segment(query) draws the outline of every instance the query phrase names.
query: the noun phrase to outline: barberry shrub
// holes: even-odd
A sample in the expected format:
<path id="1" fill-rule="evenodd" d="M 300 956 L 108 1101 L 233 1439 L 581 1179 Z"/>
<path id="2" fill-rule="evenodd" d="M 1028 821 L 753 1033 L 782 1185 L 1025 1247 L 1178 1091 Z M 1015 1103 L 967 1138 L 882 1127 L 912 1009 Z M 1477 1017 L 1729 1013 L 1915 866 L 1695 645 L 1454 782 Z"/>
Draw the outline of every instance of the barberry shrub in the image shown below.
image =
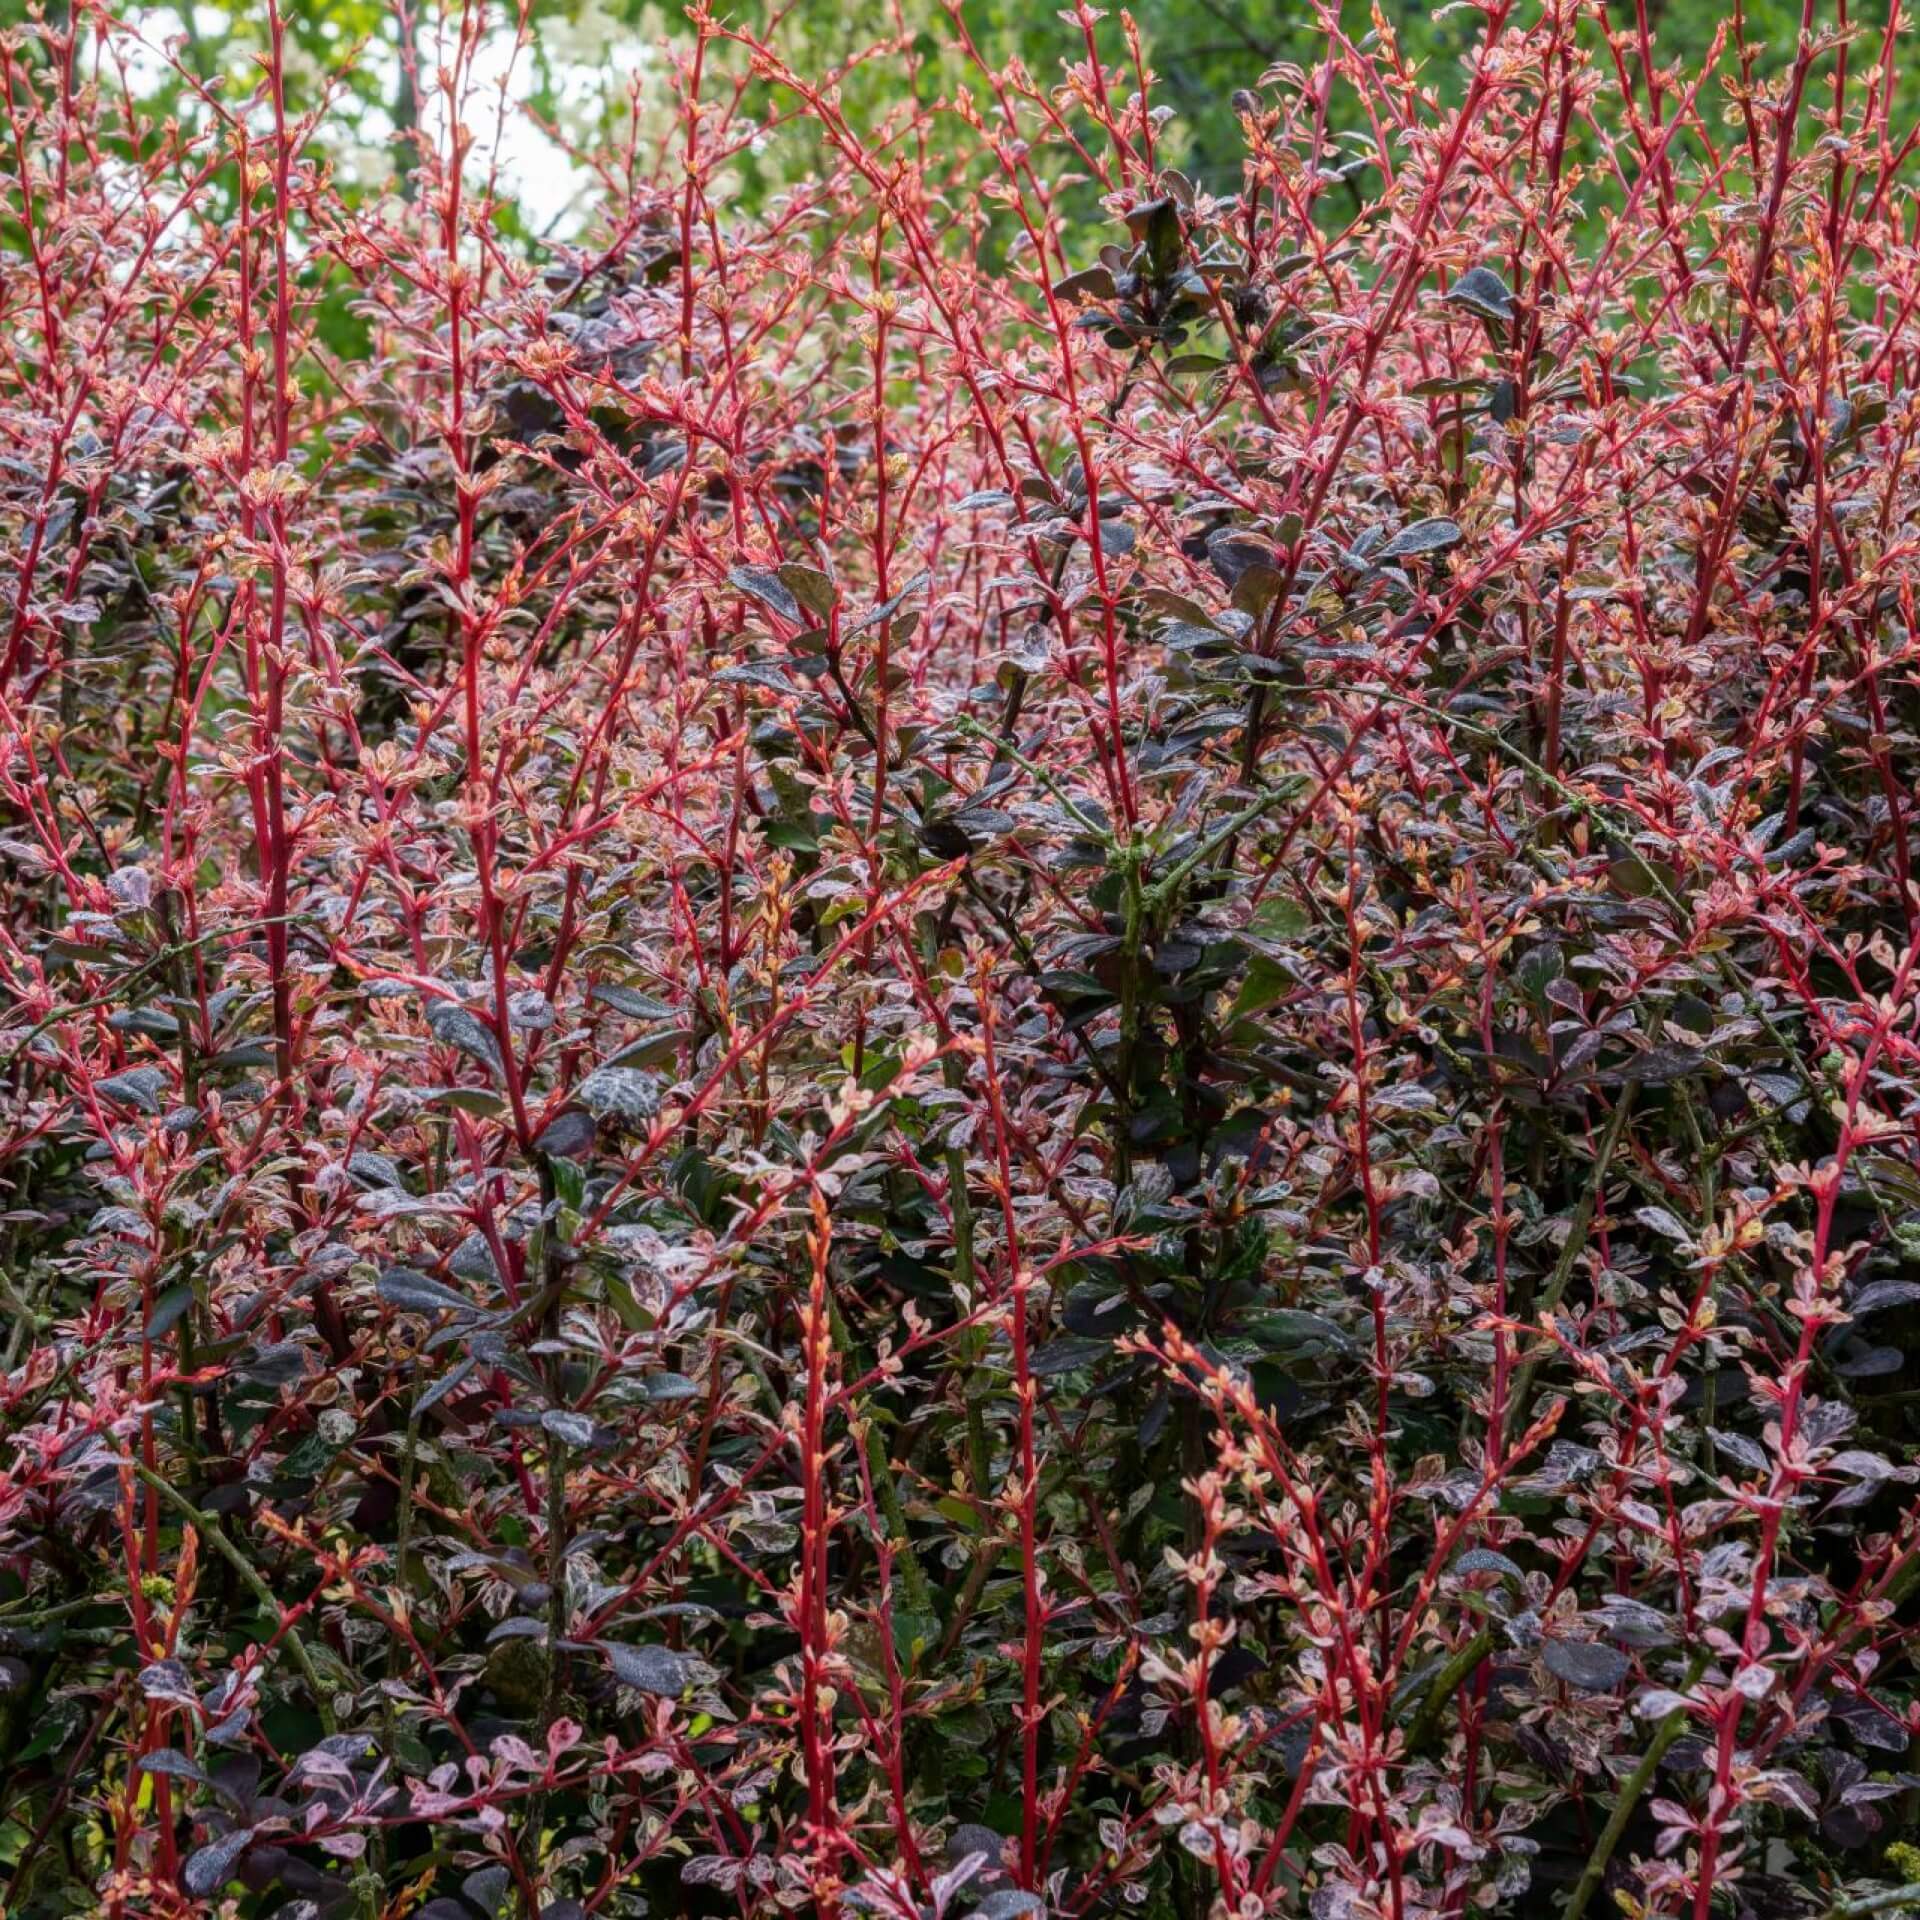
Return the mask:
<path id="1" fill-rule="evenodd" d="M 467 9 L 423 23 L 417 151 L 390 194 L 330 175 L 328 82 L 291 82 L 278 12 L 249 98 L 179 75 L 183 110 L 156 122 L 134 77 L 166 54 L 87 0 L 0 40 L 0 473 L 5 1471 L 0 1483 L 0 1869 L 16 1916 L 1072 1916 L 1820 1915 L 1898 1910 L 1916 1804 L 1914 1303 L 1920 1302 L 1920 911 L 1913 862 L 1920 302 L 1898 12 L 1864 33 L 1809 3 L 1797 44 L 1760 48 L 1735 8 L 1699 72 L 1584 0 L 1475 0 L 1445 75 L 1324 9 L 1318 59 L 1247 76 L 1238 177 L 1188 178 L 1130 22 L 1070 9 L 1053 77 L 994 62 L 956 6 L 937 29 L 968 82 L 931 86 L 904 36 L 893 106 L 853 125 L 838 74 L 793 71 L 776 30 L 695 10 L 674 45 L 668 138 L 636 110 L 587 155 L 601 203 L 577 246 L 517 236 L 475 62 L 535 26 Z M 784 142 L 808 167 L 749 194 L 742 159 Z"/>

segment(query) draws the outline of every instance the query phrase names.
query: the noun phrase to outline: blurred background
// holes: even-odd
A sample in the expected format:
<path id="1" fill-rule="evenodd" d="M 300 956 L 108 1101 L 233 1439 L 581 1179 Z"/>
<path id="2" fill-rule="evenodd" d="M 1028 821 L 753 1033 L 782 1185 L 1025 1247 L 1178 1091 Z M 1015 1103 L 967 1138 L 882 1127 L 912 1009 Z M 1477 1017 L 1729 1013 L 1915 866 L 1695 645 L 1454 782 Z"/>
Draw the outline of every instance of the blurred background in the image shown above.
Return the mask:
<path id="1" fill-rule="evenodd" d="M 495 161 L 500 228 L 537 243 L 585 236 L 597 195 L 592 170 L 578 157 L 634 130 L 643 153 L 675 135 L 671 47 L 689 39 L 680 8 L 653 0 L 533 0 L 523 22 L 515 7 L 488 0 L 474 73 L 483 93 L 467 117 L 482 164 Z M 343 181 L 369 194 L 390 191 L 406 174 L 413 130 L 432 122 L 433 72 L 449 55 L 461 10 L 380 0 L 285 0 L 294 106 L 310 109 L 333 76 L 320 142 Z M 1131 10 L 1167 122 L 1163 153 L 1207 186 L 1229 189 L 1237 177 L 1238 129 L 1231 96 L 1278 65 L 1312 62 L 1325 39 L 1303 0 L 1138 0 Z M 846 71 L 843 94 L 856 126 L 883 128 L 889 108 L 912 97 L 933 104 L 979 78 L 943 0 L 750 0 L 716 10 L 730 24 L 764 36 L 803 72 Z M 203 1 L 124 10 L 148 50 L 128 63 L 125 82 L 159 111 L 190 122 L 206 113 L 197 85 L 239 99 L 251 88 L 266 29 L 264 0 Z M 1657 66 L 1696 71 L 1717 35 L 1741 19 L 1761 79 L 1790 52 L 1801 17 L 1795 0 L 1601 0 L 1582 9 L 1591 48 L 1606 61 L 1603 31 L 1631 37 L 1630 69 L 1638 72 L 1640 32 L 1650 34 Z M 1483 23 L 1479 4 L 1344 0 L 1339 25 L 1355 41 L 1382 30 L 1393 35 L 1423 86 L 1448 96 Z M 993 64 L 1015 56 L 1044 78 L 1085 52 L 1074 10 L 1022 0 L 964 0 L 958 12 L 980 55 Z M 769 130 L 737 161 L 737 193 L 764 196 L 807 170 L 805 136 L 781 125 L 778 98 L 748 99 Z M 1844 0 L 1815 0 L 1819 28 L 1855 27 L 1855 73 L 1877 60 L 1888 0 L 1849 10 Z M 1118 7 L 1100 16 L 1102 54 L 1112 62 L 1122 46 Z M 0 24 L 23 25 L 40 7 L 0 0 Z M 1920 89 L 1904 79 L 1899 91 L 1908 121 L 1920 106 Z M 71 0 L 57 0 L 45 17 L 62 19 Z M 1710 120 L 1733 107 L 1725 98 L 1708 107 Z"/>

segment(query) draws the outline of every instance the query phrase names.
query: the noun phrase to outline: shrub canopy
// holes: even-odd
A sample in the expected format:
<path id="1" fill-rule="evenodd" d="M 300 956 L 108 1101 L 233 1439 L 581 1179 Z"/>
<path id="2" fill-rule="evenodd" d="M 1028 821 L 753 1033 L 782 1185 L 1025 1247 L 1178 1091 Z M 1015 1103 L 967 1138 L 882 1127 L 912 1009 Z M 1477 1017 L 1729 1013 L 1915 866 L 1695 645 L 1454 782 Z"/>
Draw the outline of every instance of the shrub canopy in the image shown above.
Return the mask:
<path id="1" fill-rule="evenodd" d="M 0 1868 L 18 1916 L 1103 1916 L 1803 1915 L 1895 1910 L 1915 1803 L 1913 1303 L 1920 1300 L 1920 895 L 1914 891 L 1917 217 L 1893 23 L 1863 35 L 1819 16 L 1764 62 L 1737 9 L 1692 68 L 1581 4 L 1479 0 L 1455 76 L 1324 17 L 1315 59 L 1244 76 L 1241 182 L 1222 198 L 1168 167 L 1149 64 L 1126 19 L 1063 13 L 1057 73 L 994 64 L 954 10 L 942 30 L 967 86 L 852 96 L 739 23 L 695 12 L 671 58 L 671 132 L 594 151 L 604 204 L 577 247 L 523 242 L 489 157 L 478 8 L 423 27 L 416 151 L 392 193 L 346 192 L 328 167 L 329 93 L 292 105 L 280 18 L 249 98 L 174 71 L 175 117 L 142 106 L 133 33 L 85 4 L 0 42 L 9 171 L 0 185 L 0 940 L 5 1351 L 0 1387 Z M 747 157 L 804 129 L 815 169 L 778 193 L 739 190 Z"/>

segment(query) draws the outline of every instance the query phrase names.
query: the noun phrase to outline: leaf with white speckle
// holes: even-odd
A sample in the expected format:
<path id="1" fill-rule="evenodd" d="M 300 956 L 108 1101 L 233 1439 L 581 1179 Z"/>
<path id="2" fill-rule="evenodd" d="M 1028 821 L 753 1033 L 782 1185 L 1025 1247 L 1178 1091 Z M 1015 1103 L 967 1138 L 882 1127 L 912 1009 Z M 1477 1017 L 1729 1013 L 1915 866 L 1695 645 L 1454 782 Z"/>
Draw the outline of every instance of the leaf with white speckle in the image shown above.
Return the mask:
<path id="1" fill-rule="evenodd" d="M 427 1019 L 429 1027 L 437 1040 L 480 1062 L 496 1074 L 503 1073 L 503 1063 L 497 1040 L 489 1028 L 473 1013 L 451 1002 L 437 1001 L 428 1008 Z"/>
<path id="2" fill-rule="evenodd" d="M 1460 544 L 1464 537 L 1459 523 L 1447 518 L 1430 518 L 1413 523 L 1397 532 L 1380 550 L 1376 558 L 1383 561 L 1423 556 L 1445 551 Z"/>
<path id="3" fill-rule="evenodd" d="M 638 1069 L 608 1066 L 593 1071 L 576 1089 L 576 1098 L 597 1118 L 610 1118 L 631 1122 L 649 1120 L 658 1112 L 660 1103 L 659 1084 L 656 1076 Z"/>
<path id="4" fill-rule="evenodd" d="M 693 1687 L 710 1684 L 719 1677 L 716 1668 L 696 1657 L 656 1644 L 634 1646 L 610 1644 L 605 1648 L 616 1679 L 623 1685 L 640 1692 L 675 1699 Z"/>

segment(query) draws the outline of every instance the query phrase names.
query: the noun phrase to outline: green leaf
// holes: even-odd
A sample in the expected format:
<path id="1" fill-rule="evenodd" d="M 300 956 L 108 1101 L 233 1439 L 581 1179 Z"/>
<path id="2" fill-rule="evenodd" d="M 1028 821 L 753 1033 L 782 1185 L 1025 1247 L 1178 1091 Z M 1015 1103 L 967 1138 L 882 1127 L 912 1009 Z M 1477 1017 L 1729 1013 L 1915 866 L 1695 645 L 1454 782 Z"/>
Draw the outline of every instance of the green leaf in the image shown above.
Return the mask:
<path id="1" fill-rule="evenodd" d="M 485 1089 L 455 1086 L 424 1090 L 421 1098 L 425 1104 L 446 1106 L 481 1117 L 496 1118 L 506 1110 L 502 1097 Z"/>
<path id="2" fill-rule="evenodd" d="M 837 590 L 828 575 L 814 568 L 796 563 L 787 563 L 778 568 L 778 577 L 802 607 L 824 622 L 830 618 L 837 601 Z"/>
<path id="3" fill-rule="evenodd" d="M 1229 1019 L 1238 1019 L 1259 1012 L 1279 999 L 1295 985 L 1294 976 L 1267 957 L 1256 955 L 1249 966 L 1246 976 L 1230 1010 Z"/>

